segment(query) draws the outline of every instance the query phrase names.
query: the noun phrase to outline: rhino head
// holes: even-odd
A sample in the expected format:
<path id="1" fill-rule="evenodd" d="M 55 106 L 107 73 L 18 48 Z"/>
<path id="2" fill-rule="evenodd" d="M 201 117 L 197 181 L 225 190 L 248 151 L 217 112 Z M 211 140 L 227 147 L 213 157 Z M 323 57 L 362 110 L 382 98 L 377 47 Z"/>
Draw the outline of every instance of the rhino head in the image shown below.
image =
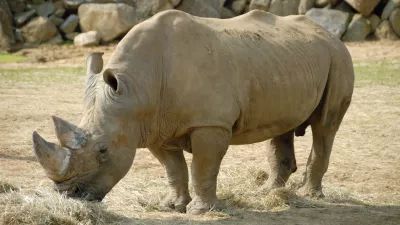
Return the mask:
<path id="1" fill-rule="evenodd" d="M 126 107 L 125 101 L 130 101 L 125 95 L 129 91 L 122 78 L 112 69 L 102 69 L 103 65 L 102 53 L 93 53 L 88 56 L 87 61 L 86 89 L 84 101 L 85 105 L 81 125 L 77 126 L 53 115 L 56 135 L 59 141 L 59 145 L 45 141 L 37 132 L 33 132 L 33 138 L 34 152 L 38 161 L 45 170 L 48 177 L 55 182 L 56 191 L 66 192 L 67 196 L 93 201 L 101 201 L 112 188 L 128 171 L 132 164 L 138 144 L 136 125 L 134 121 L 127 121 L 122 118 L 132 113 L 132 108 Z"/>

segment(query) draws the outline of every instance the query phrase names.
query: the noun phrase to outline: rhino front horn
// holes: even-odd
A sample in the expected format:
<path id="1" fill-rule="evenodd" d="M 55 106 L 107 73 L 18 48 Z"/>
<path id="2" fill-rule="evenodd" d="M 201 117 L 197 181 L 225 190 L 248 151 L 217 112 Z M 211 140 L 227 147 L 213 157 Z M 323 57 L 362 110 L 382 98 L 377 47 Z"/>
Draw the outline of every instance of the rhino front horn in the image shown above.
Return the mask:
<path id="1" fill-rule="evenodd" d="M 54 116 L 52 116 L 55 127 L 55 131 L 58 139 L 59 139 L 61 146 L 66 147 L 72 149 L 78 149 L 84 147 L 86 143 L 87 139 L 86 134 L 79 128 L 73 124 L 66 121 L 58 117 Z"/>
<path id="2" fill-rule="evenodd" d="M 34 152 L 38 161 L 47 172 L 50 177 L 55 180 L 65 175 L 68 169 L 69 165 L 70 155 L 71 155 L 69 150 L 58 146 L 52 143 L 46 141 L 35 131 L 32 136 L 33 142 Z"/>

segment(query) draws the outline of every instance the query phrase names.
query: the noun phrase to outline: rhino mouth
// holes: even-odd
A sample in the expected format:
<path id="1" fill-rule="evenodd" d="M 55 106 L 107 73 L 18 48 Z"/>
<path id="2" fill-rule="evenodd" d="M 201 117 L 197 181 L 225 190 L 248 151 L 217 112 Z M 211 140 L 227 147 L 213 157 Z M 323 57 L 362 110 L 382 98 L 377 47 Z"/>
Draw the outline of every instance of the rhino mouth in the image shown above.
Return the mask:
<path id="1" fill-rule="evenodd" d="M 75 199 L 76 199 L 92 202 L 101 202 L 103 200 L 104 196 L 105 195 L 96 195 L 91 193 L 83 192 L 78 195 L 76 196 L 68 196 Z"/>
<path id="2" fill-rule="evenodd" d="M 77 184 L 79 185 L 74 185 L 71 189 L 67 190 L 62 190 L 56 187 L 55 189 L 60 193 L 65 193 L 67 197 L 79 200 L 82 200 L 92 202 L 101 202 L 105 196 L 105 194 L 99 194 L 92 191 L 84 185 L 82 184 Z"/>

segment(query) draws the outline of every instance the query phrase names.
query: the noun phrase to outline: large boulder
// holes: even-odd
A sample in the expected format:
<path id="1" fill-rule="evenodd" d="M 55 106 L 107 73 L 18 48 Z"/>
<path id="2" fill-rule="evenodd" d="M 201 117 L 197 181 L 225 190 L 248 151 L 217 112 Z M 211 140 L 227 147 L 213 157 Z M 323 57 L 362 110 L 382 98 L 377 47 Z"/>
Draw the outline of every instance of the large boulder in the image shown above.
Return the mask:
<path id="1" fill-rule="evenodd" d="M 63 17 L 66 11 L 66 9 L 64 8 L 58 8 L 53 15 L 54 15 L 58 17 Z"/>
<path id="2" fill-rule="evenodd" d="M 15 40 L 18 42 L 22 42 L 24 41 L 21 29 L 17 28 L 16 30 L 15 28 Z"/>
<path id="3" fill-rule="evenodd" d="M 249 10 L 257 9 L 265 11 L 268 11 L 271 0 L 251 0 L 249 7 Z"/>
<path id="4" fill-rule="evenodd" d="M 72 40 L 73 41 L 76 36 L 80 34 L 81 33 L 75 32 L 71 32 L 73 33 L 69 33 L 65 34 L 65 38 L 68 40 Z M 98 36 L 98 32 L 96 32 L 97 34 Z"/>
<path id="5" fill-rule="evenodd" d="M 344 34 L 342 38 L 343 41 L 353 42 L 365 40 L 366 37 L 370 34 L 371 30 L 371 25 L 369 20 L 361 15 L 362 14 L 357 14 L 353 16 L 352 20 L 349 25 L 347 30 Z"/>
<path id="6" fill-rule="evenodd" d="M 343 1 L 344 2 L 341 2 L 337 5 L 334 7 L 334 9 L 350 13 L 350 14 L 354 14 L 358 11 L 356 11 L 347 3 Z"/>
<path id="7" fill-rule="evenodd" d="M 223 7 L 221 13 L 221 19 L 227 19 L 235 17 L 236 15 L 233 11 L 225 7 Z"/>
<path id="8" fill-rule="evenodd" d="M 389 0 L 385 6 L 381 15 L 381 20 L 385 20 L 389 19 L 389 17 L 394 9 L 400 7 L 400 0 Z"/>
<path id="9" fill-rule="evenodd" d="M 56 9 L 54 5 L 51 1 L 47 1 L 47 2 L 42 3 L 38 5 L 33 6 L 37 14 L 38 15 L 43 17 L 47 17 L 56 11 Z"/>
<path id="10" fill-rule="evenodd" d="M 269 12 L 273 14 L 281 16 L 296 15 L 298 14 L 298 9 L 300 1 L 301 0 L 271 0 L 271 2 L 268 11 Z"/>
<path id="11" fill-rule="evenodd" d="M 313 8 L 314 4 L 315 4 L 316 0 L 300 0 L 298 9 L 298 13 L 301 15 L 303 15 L 309 10 L 312 8 Z"/>
<path id="12" fill-rule="evenodd" d="M 356 10 L 364 16 L 369 16 L 374 9 L 378 4 L 381 1 L 379 0 L 344 0 Z"/>
<path id="13" fill-rule="evenodd" d="M 394 32 L 389 23 L 389 21 L 385 20 L 380 23 L 375 32 L 376 37 L 379 39 L 385 39 L 394 40 L 398 40 L 399 38 Z"/>
<path id="14" fill-rule="evenodd" d="M 394 32 L 399 38 L 400 36 L 400 8 L 395 8 L 397 9 L 393 10 L 390 16 L 389 21 L 392 28 Z"/>
<path id="15" fill-rule="evenodd" d="M 8 0 L 8 3 L 10 8 L 13 13 L 20 13 L 24 11 L 26 7 L 26 1 L 24 0 Z"/>
<path id="16" fill-rule="evenodd" d="M 139 20 L 144 20 L 152 16 L 161 11 L 172 9 L 176 6 L 182 1 L 180 0 L 145 0 L 147 1 L 139 0 L 134 0 L 135 9 L 136 11 L 136 16 L 141 19 Z"/>
<path id="17" fill-rule="evenodd" d="M 337 37 L 340 38 L 346 30 L 349 23 L 350 18 L 350 14 L 345 12 L 342 12 L 338 10 L 327 9 L 323 9 L 311 8 L 305 15 L 318 24 L 322 26 L 327 30 Z"/>
<path id="18" fill-rule="evenodd" d="M 131 28 L 139 22 L 139 20 L 136 14 L 136 10 L 132 6 L 121 3 L 116 4 L 82 4 L 78 9 L 79 22 L 82 32 L 94 31 L 98 31 L 100 35 L 102 41 L 107 42 L 111 41 L 117 37 L 127 33 Z"/>
<path id="19" fill-rule="evenodd" d="M 65 20 L 55 15 L 51 15 L 49 18 L 51 22 L 52 21 L 56 26 L 59 26 L 64 23 Z"/>
<path id="20" fill-rule="evenodd" d="M 84 1 L 86 0 L 63 0 L 64 2 L 64 7 L 67 9 L 76 9 L 81 5 L 86 2 Z"/>
<path id="21" fill-rule="evenodd" d="M 380 22 L 380 20 L 379 16 L 375 15 L 377 14 L 372 14 L 369 18 L 369 19 L 371 26 L 371 31 L 372 33 L 375 32 L 375 31 L 378 26 Z"/>
<path id="22" fill-rule="evenodd" d="M 243 13 L 246 7 L 247 0 L 234 0 L 231 5 L 232 10 L 238 15 Z"/>
<path id="23" fill-rule="evenodd" d="M 44 17 L 37 17 L 32 20 L 24 26 L 22 28 L 22 34 L 25 41 L 33 43 L 42 43 L 47 41 L 53 38 L 57 33 L 57 29 L 56 27 L 48 18 Z"/>
<path id="24" fill-rule="evenodd" d="M 178 7 L 177 9 L 191 14 L 197 16 L 201 17 L 205 17 L 220 18 L 224 0 L 184 0 Z"/>
<path id="25" fill-rule="evenodd" d="M 62 34 L 57 34 L 57 35 L 53 37 L 53 38 L 46 42 L 46 44 L 53 45 L 59 45 L 63 43 L 64 41 L 61 35 Z"/>
<path id="26" fill-rule="evenodd" d="M 339 1 L 340 0 L 316 0 L 315 2 L 315 6 L 319 8 L 327 7 L 331 7 L 336 5 Z"/>
<path id="27" fill-rule="evenodd" d="M 77 15 L 73 14 L 71 14 L 62 24 L 60 27 L 60 31 L 61 30 L 65 33 L 70 33 L 74 32 L 79 22 L 79 17 Z"/>
<path id="28" fill-rule="evenodd" d="M 0 50 L 8 50 L 15 41 L 14 32 L 13 34 L 12 25 L 12 17 L 10 9 L 8 4 L 6 0 L 0 0 Z"/>
<path id="29" fill-rule="evenodd" d="M 14 20 L 17 25 L 20 26 L 26 22 L 34 16 L 35 16 L 36 13 L 34 9 L 32 9 L 30 10 L 25 12 L 17 13 L 14 15 Z"/>
<path id="30" fill-rule="evenodd" d="M 74 37 L 74 45 L 79 46 L 91 46 L 98 45 L 100 41 L 100 36 L 98 32 L 96 31 L 90 31 L 88 32 L 79 34 Z"/>

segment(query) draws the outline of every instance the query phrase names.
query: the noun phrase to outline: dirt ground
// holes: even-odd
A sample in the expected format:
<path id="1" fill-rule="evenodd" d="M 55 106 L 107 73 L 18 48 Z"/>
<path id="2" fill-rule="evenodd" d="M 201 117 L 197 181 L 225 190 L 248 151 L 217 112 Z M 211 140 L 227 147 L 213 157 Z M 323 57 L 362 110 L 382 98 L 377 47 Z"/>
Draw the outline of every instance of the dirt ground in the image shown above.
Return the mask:
<path id="1" fill-rule="evenodd" d="M 133 167 L 127 175 L 104 200 L 109 212 L 120 216 L 124 224 L 312 224 L 400 224 L 400 85 L 387 85 L 376 83 L 366 85 L 358 85 L 355 89 L 352 103 L 337 135 L 328 171 L 323 182 L 326 198 L 318 201 L 303 199 L 301 204 L 269 209 L 257 208 L 255 203 L 261 199 L 251 196 L 253 186 L 240 186 L 250 178 L 251 171 L 264 170 L 268 171 L 265 149 L 269 142 L 240 146 L 232 146 L 223 161 L 219 179 L 219 190 L 218 195 L 230 199 L 229 195 L 242 196 L 245 200 L 230 205 L 226 213 L 210 213 L 200 216 L 190 216 L 182 214 L 161 211 L 155 206 L 166 193 L 167 184 L 163 168 L 147 149 L 138 149 Z M 31 134 L 35 129 L 49 141 L 57 142 L 50 115 L 56 115 L 77 124 L 81 116 L 84 79 L 83 69 L 69 70 L 58 72 L 58 67 L 84 67 L 86 54 L 92 51 L 104 51 L 106 61 L 115 47 L 115 43 L 108 46 L 89 48 L 76 48 L 72 46 L 46 47 L 24 50 L 17 53 L 29 58 L 30 62 L 0 64 L 0 180 L 5 180 L 25 190 L 33 190 L 39 186 L 51 187 L 51 183 L 34 157 L 32 151 Z M 400 77 L 400 41 L 395 42 L 370 42 L 346 44 L 355 62 L 367 63 L 378 60 L 395 60 Z M 294 185 L 300 182 L 311 146 L 311 132 L 307 129 L 307 136 L 295 139 L 298 169 L 289 182 Z M 45 76 L 38 70 L 26 76 L 44 76 L 44 78 L 32 81 L 21 75 L 9 75 L 18 68 L 52 68 Z M 68 76 L 72 79 L 60 81 L 46 78 L 53 72 L 58 76 Z M 187 160 L 190 164 L 191 156 L 186 154 Z M 3 213 L 0 205 L 0 215 Z"/>

